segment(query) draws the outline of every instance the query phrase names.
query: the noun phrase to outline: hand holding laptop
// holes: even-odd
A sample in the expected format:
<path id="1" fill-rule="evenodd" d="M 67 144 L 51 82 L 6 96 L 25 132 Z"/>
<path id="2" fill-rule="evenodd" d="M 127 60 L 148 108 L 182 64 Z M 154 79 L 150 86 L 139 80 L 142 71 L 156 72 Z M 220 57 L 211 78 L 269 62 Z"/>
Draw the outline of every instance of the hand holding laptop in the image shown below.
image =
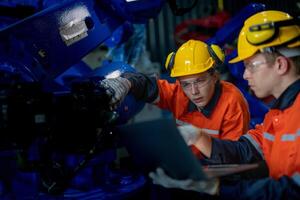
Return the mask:
<path id="1" fill-rule="evenodd" d="M 182 180 L 177 180 L 170 177 L 160 168 L 156 168 L 156 172 L 151 172 L 150 171 L 149 176 L 152 180 L 154 184 L 157 184 L 167 188 L 175 188 L 179 189 L 195 191 L 205 193 L 212 195 L 216 195 L 218 193 L 219 189 L 219 179 L 211 179 L 198 181 L 190 179 Z"/>
<path id="2" fill-rule="evenodd" d="M 199 191 L 205 190 L 206 193 L 213 193 L 215 186 L 217 189 L 216 183 L 213 178 L 241 172 L 247 170 L 254 168 L 258 166 L 235 166 L 222 168 L 221 165 L 217 168 L 203 168 L 199 161 L 188 147 L 183 138 L 193 141 L 194 139 L 198 140 L 197 135 L 198 128 L 190 127 L 181 128 L 182 133 L 180 133 L 173 118 L 166 118 L 165 119 L 161 119 L 139 123 L 119 126 L 117 130 L 119 133 L 120 139 L 132 157 L 134 162 L 142 172 L 148 173 L 157 169 L 158 167 L 164 169 L 168 177 L 161 172 L 157 178 L 157 173 L 152 174 L 156 180 L 158 178 L 157 184 L 162 182 L 160 181 L 171 181 L 170 187 L 178 187 L 177 183 L 182 183 L 181 188 Z M 187 179 L 192 179 L 189 181 L 185 182 L 178 181 Z M 201 137 L 205 138 L 205 131 Z M 207 190 L 206 187 L 212 188 Z M 182 138 L 181 134 L 184 134 Z"/>

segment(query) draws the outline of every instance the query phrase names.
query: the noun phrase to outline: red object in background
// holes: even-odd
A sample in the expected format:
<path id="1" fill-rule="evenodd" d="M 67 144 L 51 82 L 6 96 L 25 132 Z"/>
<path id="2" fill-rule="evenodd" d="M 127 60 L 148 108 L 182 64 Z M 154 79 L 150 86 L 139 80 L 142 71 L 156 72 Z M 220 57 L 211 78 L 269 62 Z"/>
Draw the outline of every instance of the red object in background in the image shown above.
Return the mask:
<path id="1" fill-rule="evenodd" d="M 190 39 L 194 39 L 204 41 L 208 39 L 214 35 L 218 29 L 220 29 L 230 18 L 230 17 L 229 13 L 228 13 L 224 11 L 220 12 L 215 15 L 205 17 L 198 19 L 193 19 L 187 20 L 179 24 L 175 27 L 174 36 L 176 44 L 179 46 Z"/>

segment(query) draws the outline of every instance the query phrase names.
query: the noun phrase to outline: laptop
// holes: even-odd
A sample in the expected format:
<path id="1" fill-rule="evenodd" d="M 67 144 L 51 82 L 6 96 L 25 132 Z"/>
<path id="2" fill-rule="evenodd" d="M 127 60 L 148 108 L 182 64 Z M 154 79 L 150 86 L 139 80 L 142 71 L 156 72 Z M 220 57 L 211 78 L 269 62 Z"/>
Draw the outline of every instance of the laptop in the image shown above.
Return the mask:
<path id="1" fill-rule="evenodd" d="M 147 173 L 151 171 L 155 171 L 157 167 L 161 167 L 170 177 L 183 180 L 185 179 L 204 180 L 210 178 L 228 175 L 256 168 L 259 164 L 244 164 L 222 165 L 202 166 L 199 160 L 194 155 L 191 150 L 185 142 L 176 126 L 175 120 L 171 118 L 164 118 L 155 120 L 119 126 L 117 128 L 121 141 L 133 159 L 133 162 L 143 171 Z"/>

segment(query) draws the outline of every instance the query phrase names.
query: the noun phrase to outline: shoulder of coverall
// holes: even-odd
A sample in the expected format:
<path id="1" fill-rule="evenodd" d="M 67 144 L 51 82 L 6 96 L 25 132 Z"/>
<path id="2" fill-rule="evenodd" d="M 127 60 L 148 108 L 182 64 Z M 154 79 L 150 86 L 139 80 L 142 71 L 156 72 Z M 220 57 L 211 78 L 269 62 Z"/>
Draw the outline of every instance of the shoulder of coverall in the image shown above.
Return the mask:
<path id="1" fill-rule="evenodd" d="M 222 86 L 224 89 L 224 93 L 227 93 L 225 94 L 228 99 L 228 100 L 233 101 L 237 101 L 245 103 L 246 107 L 247 105 L 247 110 L 245 111 L 248 111 L 248 105 L 247 101 L 244 96 L 242 92 L 233 84 L 229 82 L 225 81 L 221 81 L 222 85 Z"/>
<path id="2" fill-rule="evenodd" d="M 162 79 L 158 79 L 157 82 L 159 92 L 159 100 L 157 103 L 159 104 L 163 102 L 161 101 L 168 101 L 172 100 L 172 101 L 184 95 L 185 96 L 180 84 L 178 80 L 177 80 L 174 82 L 169 82 L 168 80 Z"/>
<path id="3" fill-rule="evenodd" d="M 285 91 L 275 102 L 273 106 L 270 111 L 266 114 L 264 119 L 264 123 L 266 123 L 266 119 L 272 118 L 273 113 L 276 109 L 285 110 L 290 108 L 294 104 L 296 100 L 299 95 L 300 89 L 300 79 L 292 84 Z M 247 138 L 262 156 L 262 149 L 261 151 L 262 142 L 263 138 L 262 138 L 264 130 L 263 124 L 259 124 L 253 129 L 249 130 L 247 134 L 243 136 Z M 296 102 L 299 104 L 300 102 Z"/>

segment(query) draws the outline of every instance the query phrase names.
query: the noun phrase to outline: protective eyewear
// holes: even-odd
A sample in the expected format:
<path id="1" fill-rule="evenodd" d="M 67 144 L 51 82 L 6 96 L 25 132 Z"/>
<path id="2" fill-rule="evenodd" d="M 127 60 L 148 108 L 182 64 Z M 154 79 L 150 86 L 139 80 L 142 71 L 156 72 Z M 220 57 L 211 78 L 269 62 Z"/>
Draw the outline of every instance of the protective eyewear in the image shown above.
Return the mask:
<path id="1" fill-rule="evenodd" d="M 185 90 L 191 90 L 192 88 L 192 86 L 199 88 L 205 87 L 212 79 L 212 76 L 209 74 L 204 77 L 200 77 L 195 80 L 196 81 L 180 81 L 181 87 Z"/>
<path id="2" fill-rule="evenodd" d="M 267 61 L 255 61 L 251 63 L 245 63 L 245 70 L 247 70 L 252 73 L 256 72 L 258 69 L 258 67 L 264 64 L 270 63 Z"/>

